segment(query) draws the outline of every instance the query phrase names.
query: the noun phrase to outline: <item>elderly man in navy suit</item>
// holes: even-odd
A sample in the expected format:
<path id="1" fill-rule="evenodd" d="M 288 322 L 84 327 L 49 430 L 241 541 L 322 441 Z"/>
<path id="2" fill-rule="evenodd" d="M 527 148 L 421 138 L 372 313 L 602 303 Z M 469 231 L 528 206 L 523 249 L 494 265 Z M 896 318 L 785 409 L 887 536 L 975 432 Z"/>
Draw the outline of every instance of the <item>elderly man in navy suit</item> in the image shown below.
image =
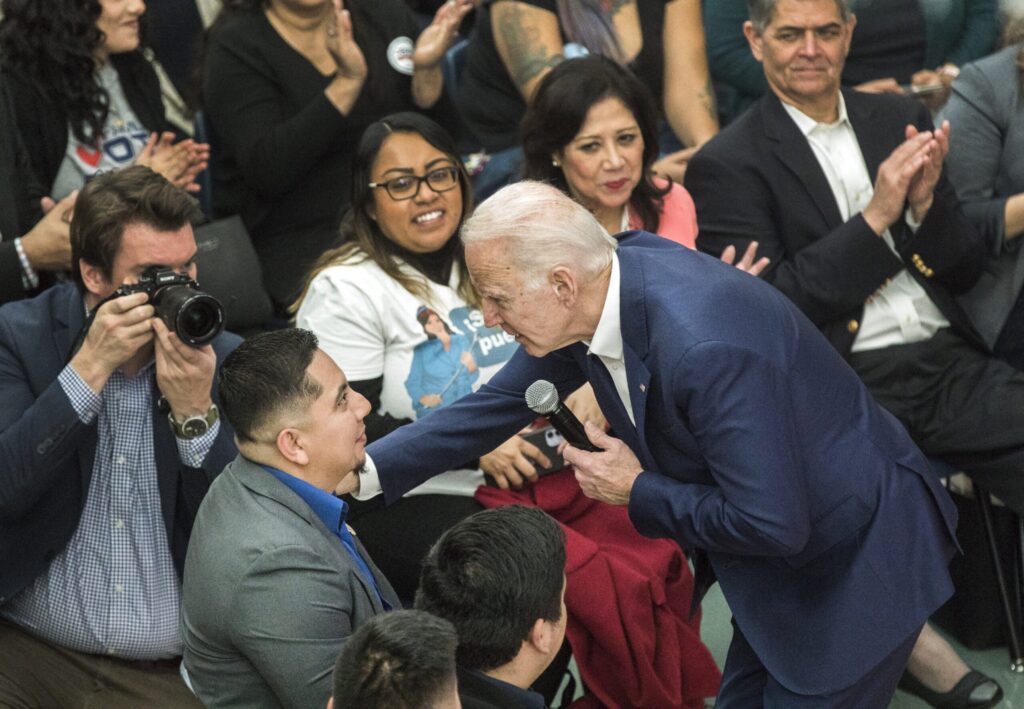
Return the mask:
<path id="1" fill-rule="evenodd" d="M 552 187 L 526 182 L 505 188 L 482 205 L 462 229 L 467 261 L 488 325 L 500 325 L 522 348 L 490 383 L 454 405 L 369 446 L 365 471 L 349 481 L 363 498 L 382 490 L 388 502 L 432 475 L 489 449 L 534 417 L 522 398 L 527 387 L 538 379 L 549 380 L 563 396 L 589 380 L 617 437 L 586 427 L 600 452 L 565 449 L 584 492 L 598 500 L 627 505 L 634 524 L 646 536 L 671 538 L 707 557 L 711 567 L 698 564 L 698 585 L 705 588 L 712 568 L 734 613 L 735 631 L 717 707 L 885 706 L 926 619 L 952 592 L 946 566 L 955 548 L 953 506 L 901 425 L 878 405 L 839 355 L 789 300 L 765 283 L 707 257 L 646 233 L 628 233 L 613 241 L 586 209 Z"/>
<path id="2" fill-rule="evenodd" d="M 702 148 L 690 163 L 685 182 L 696 202 L 700 233 L 696 245 L 711 255 L 755 241 L 772 263 L 761 276 L 793 301 L 852 366 L 876 400 L 900 420 L 923 451 L 964 471 L 1014 510 L 1024 513 L 1024 375 L 991 354 L 954 298 L 975 284 L 985 267 L 986 252 L 999 253 L 1002 243 L 985 243 L 961 212 L 956 194 L 942 172 L 944 159 L 957 128 L 946 123 L 934 128 L 926 106 L 908 97 L 840 89 L 840 79 L 856 20 L 845 0 L 751 0 L 745 34 L 772 91 Z M 959 695 L 963 706 L 993 706 L 1000 694 L 995 682 L 969 669 L 935 633 L 922 635 L 922 653 L 915 652 L 909 669 L 925 686 L 914 689 L 938 706 Z"/>

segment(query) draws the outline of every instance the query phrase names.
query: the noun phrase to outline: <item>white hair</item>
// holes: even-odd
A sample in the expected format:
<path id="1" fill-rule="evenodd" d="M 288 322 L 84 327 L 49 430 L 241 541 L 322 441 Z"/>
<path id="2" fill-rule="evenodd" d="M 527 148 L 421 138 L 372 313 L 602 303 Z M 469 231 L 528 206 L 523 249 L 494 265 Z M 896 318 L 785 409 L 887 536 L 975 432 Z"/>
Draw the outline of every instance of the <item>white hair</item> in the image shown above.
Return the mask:
<path id="1" fill-rule="evenodd" d="M 504 187 L 482 203 L 462 226 L 461 237 L 464 246 L 496 239 L 505 239 L 515 269 L 527 291 L 544 285 L 551 270 L 560 266 L 569 268 L 584 280 L 595 276 L 610 264 L 617 243 L 589 211 L 557 188 L 537 181 L 523 181 Z"/>

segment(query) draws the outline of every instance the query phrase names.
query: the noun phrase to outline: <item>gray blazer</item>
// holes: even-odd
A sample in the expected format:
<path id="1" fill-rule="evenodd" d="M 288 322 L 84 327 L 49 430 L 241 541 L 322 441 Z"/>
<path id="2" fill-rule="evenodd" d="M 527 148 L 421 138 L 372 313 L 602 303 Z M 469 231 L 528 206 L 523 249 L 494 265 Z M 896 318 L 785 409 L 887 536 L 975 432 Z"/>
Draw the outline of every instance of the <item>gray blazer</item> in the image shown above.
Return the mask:
<path id="1" fill-rule="evenodd" d="M 962 203 L 963 211 L 985 239 L 996 258 L 992 259 L 978 282 L 960 301 L 976 328 L 990 347 L 994 345 L 1024 283 L 1024 253 L 1019 238 L 1007 245 L 1005 241 L 1005 202 L 1008 197 L 1024 191 L 1024 98 L 1021 73 L 1015 64 L 1021 44 L 1007 48 L 964 67 L 953 87 L 953 93 L 941 117 L 950 121 L 952 127 L 950 150 L 946 163 L 948 174 Z"/>
<path id="2" fill-rule="evenodd" d="M 348 551 L 299 496 L 258 465 L 238 456 L 212 484 L 198 512 L 185 563 L 182 598 L 182 628 L 185 666 L 197 696 L 207 707 L 323 707 L 331 693 L 331 673 L 339 651 L 347 637 L 361 624 L 384 610 L 375 591 L 361 575 Z M 360 546 L 360 550 L 374 574 L 381 592 L 394 608 L 401 607 L 393 589 Z"/>

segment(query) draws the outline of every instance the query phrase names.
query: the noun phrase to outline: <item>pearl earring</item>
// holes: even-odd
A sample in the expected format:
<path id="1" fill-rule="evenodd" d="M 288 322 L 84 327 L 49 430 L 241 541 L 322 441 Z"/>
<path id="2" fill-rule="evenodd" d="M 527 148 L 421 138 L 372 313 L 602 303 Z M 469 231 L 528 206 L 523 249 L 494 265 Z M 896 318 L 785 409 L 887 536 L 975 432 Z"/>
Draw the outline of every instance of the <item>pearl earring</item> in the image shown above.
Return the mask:
<path id="1" fill-rule="evenodd" d="M 550 164 L 554 167 L 560 167 L 560 165 L 558 161 L 553 159 Z"/>

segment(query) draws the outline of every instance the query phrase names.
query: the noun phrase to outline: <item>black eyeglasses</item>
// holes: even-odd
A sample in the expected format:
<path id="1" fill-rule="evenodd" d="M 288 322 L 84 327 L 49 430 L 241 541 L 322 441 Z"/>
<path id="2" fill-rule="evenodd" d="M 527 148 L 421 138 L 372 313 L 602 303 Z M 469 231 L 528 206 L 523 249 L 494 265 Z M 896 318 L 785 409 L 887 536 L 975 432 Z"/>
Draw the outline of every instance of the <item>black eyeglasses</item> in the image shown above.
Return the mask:
<path id="1" fill-rule="evenodd" d="M 369 188 L 385 188 L 390 197 L 396 201 L 414 198 L 419 192 L 422 183 L 426 182 L 434 192 L 445 192 L 450 190 L 458 184 L 458 170 L 454 167 L 443 167 L 431 171 L 424 176 L 405 175 L 380 183 L 368 183 Z"/>

